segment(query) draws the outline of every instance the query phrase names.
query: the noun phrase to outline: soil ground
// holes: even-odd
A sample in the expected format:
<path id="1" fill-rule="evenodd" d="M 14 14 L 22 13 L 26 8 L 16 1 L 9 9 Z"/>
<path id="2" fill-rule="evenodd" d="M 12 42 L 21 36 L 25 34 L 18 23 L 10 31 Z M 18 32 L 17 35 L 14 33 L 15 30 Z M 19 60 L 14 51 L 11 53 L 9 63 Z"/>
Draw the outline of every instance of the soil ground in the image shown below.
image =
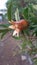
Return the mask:
<path id="1" fill-rule="evenodd" d="M 9 33 L 4 37 L 4 39 L 0 40 L 0 65 L 30 65 L 28 62 L 28 61 L 23 61 L 21 60 L 21 55 L 17 53 L 20 51 L 19 47 L 18 47 L 18 44 L 20 44 L 21 43 L 21 40 L 18 41 L 18 40 L 16 40 L 10 36 L 10 33 Z M 10 37 L 9 36 L 10 36 Z"/>

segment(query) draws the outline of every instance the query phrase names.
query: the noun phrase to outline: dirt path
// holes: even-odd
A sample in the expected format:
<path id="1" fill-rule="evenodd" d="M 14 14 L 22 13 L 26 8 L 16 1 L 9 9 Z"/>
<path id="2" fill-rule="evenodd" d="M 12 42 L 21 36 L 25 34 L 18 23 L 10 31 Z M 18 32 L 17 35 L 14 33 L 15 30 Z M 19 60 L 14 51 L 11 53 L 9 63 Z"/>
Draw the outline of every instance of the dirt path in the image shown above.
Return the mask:
<path id="1" fill-rule="evenodd" d="M 20 50 L 18 46 L 17 45 L 21 43 L 21 40 L 18 41 L 11 37 L 11 35 L 9 38 L 10 33 L 8 33 L 1 42 L 1 39 L 0 42 L 0 65 L 31 65 L 27 62 L 29 61 L 22 61 L 21 58 L 20 54 L 18 54 L 19 50 Z"/>

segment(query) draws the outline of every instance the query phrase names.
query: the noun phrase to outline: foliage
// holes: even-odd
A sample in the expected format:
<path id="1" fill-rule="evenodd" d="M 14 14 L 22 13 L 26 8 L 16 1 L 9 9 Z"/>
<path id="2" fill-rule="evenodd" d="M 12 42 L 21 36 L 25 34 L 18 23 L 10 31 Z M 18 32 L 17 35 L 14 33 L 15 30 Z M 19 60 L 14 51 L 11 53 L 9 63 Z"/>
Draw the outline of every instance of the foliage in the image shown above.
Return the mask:
<path id="1" fill-rule="evenodd" d="M 17 0 L 19 1 L 15 0 L 8 0 L 6 4 L 8 11 L 9 14 L 8 15 L 9 18 L 8 18 L 10 21 L 9 17 L 10 18 L 9 16 L 11 16 L 11 19 L 16 19 L 14 17 L 14 13 L 17 7 L 19 10 L 20 14 L 22 14 L 22 11 L 25 6 L 28 6 L 29 3 L 37 4 L 37 0 L 32 1 L 34 0 Z M 10 14 L 10 12 L 11 12 L 11 13 Z"/>
<path id="2" fill-rule="evenodd" d="M 15 14 L 15 20 L 18 21 L 20 20 L 19 11 L 17 7 Z"/>
<path id="3" fill-rule="evenodd" d="M 7 1 L 6 6 L 7 6 L 7 9 L 9 14 L 8 14 L 8 17 L 10 18 L 11 17 L 11 19 L 16 19 L 14 18 L 14 12 L 15 12 L 16 8 L 19 8 L 19 10 L 21 10 L 22 11 L 22 8 L 20 4 L 20 0 L 17 1 L 17 0 L 9 0 Z M 10 20 L 9 18 L 8 20 Z M 20 9 L 21 8 L 21 9 Z"/>
<path id="4" fill-rule="evenodd" d="M 36 34 L 37 36 L 37 14 L 36 16 L 35 11 L 37 13 L 36 9 L 33 8 L 33 4 L 30 5 L 30 3 L 28 6 L 24 8 L 23 13 L 24 20 L 25 19 L 29 21 L 29 26 L 30 24 L 29 29 L 34 31 L 33 32 L 32 34 Z"/>
<path id="5" fill-rule="evenodd" d="M 12 21 L 11 20 L 12 10 L 12 1 L 10 2 L 9 3 L 7 7 L 7 10 L 8 20 Z"/>
<path id="6" fill-rule="evenodd" d="M 1 38 L 1 40 L 4 36 L 5 35 L 10 31 L 12 30 L 8 28 L 9 24 L 0 24 L 0 33 L 2 33 Z"/>
<path id="7" fill-rule="evenodd" d="M 24 5 L 23 5 L 24 3 L 22 5 L 20 5 L 20 0 L 18 0 L 18 3 L 17 0 L 8 0 L 8 2 L 6 4 L 7 4 L 7 14 L 8 14 L 8 19 L 10 22 L 12 19 L 14 19 L 14 15 L 15 13 L 14 13 L 16 9 L 16 8 L 19 8 L 19 13 L 21 12 L 22 15 L 24 19 L 26 19 L 29 22 L 29 26 L 27 30 L 24 30 L 21 32 L 23 35 L 21 38 L 23 39 L 23 44 L 21 45 L 23 50 L 24 49 L 24 51 L 27 45 L 29 45 L 30 48 L 32 49 L 28 51 L 26 48 L 26 51 L 29 52 L 30 55 L 34 55 L 34 53 L 36 54 L 37 53 L 37 51 L 36 51 L 37 47 L 34 46 L 31 41 L 28 37 L 30 33 L 31 30 L 34 31 L 32 32 L 32 35 L 36 34 L 37 37 L 37 9 L 34 7 L 36 5 L 30 4 L 30 2 L 31 0 L 29 1 L 29 0 L 26 0 L 28 2 L 27 6 L 25 8 Z M 2 24 L 2 25 L 0 25 L 0 27 L 4 27 L 5 29 L 0 29 L 0 33 L 2 33 L 2 36 L 1 36 L 2 39 L 3 37 L 7 32 L 11 31 L 11 29 L 8 28 L 9 24 L 5 24 L 5 25 Z M 17 21 L 20 18 L 18 13 L 18 16 L 15 17 Z M 17 10 L 16 13 L 17 13 Z M 34 1 L 35 2 L 35 0 Z M 21 0 L 22 1 L 22 0 Z M 23 7 L 22 7 L 23 6 Z M 18 19 L 17 19 L 18 18 Z M 16 38 L 17 39 L 17 38 Z M 29 48 L 28 48 L 29 49 Z"/>

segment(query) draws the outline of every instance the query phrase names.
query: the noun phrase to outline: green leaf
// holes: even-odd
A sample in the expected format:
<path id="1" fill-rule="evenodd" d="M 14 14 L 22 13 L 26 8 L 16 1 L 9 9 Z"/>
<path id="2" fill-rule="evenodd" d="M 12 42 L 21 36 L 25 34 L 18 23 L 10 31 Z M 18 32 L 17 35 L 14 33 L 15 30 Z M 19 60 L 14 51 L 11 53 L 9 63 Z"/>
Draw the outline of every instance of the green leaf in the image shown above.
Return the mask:
<path id="1" fill-rule="evenodd" d="M 7 10 L 8 20 L 11 21 L 12 19 L 12 1 L 11 1 L 8 6 Z"/>
<path id="2" fill-rule="evenodd" d="M 19 21 L 20 20 L 19 13 L 18 7 L 15 12 L 15 17 L 16 21 Z"/>
<path id="3" fill-rule="evenodd" d="M 23 17 L 26 19 L 28 19 L 28 7 L 26 7 L 25 9 L 24 7 L 23 13 Z"/>
<path id="4" fill-rule="evenodd" d="M 0 29 L 0 33 L 2 33 L 6 31 L 10 31 L 12 30 L 7 28 L 5 29 Z"/>
<path id="5" fill-rule="evenodd" d="M 37 37 L 37 27 L 33 29 L 32 35 L 34 35 L 34 33 Z"/>
<path id="6" fill-rule="evenodd" d="M 6 28 L 10 25 L 8 24 L 0 24 L 0 27 L 2 27 Z"/>
<path id="7" fill-rule="evenodd" d="M 21 46 L 23 50 L 24 48 L 25 50 L 26 45 L 26 42 L 23 42 Z"/>
<path id="8" fill-rule="evenodd" d="M 27 30 L 23 30 L 25 34 L 26 33 L 28 35 L 29 35 L 29 31 L 30 31 L 28 28 Z"/>
<path id="9" fill-rule="evenodd" d="M 8 32 L 8 31 L 4 31 L 1 36 L 1 40 Z"/>
<path id="10" fill-rule="evenodd" d="M 1 38 L 1 39 L 5 36 L 3 35 L 7 35 L 5 34 L 9 32 L 10 30 L 11 32 L 11 29 L 0 29 L 0 33 L 2 33 Z"/>

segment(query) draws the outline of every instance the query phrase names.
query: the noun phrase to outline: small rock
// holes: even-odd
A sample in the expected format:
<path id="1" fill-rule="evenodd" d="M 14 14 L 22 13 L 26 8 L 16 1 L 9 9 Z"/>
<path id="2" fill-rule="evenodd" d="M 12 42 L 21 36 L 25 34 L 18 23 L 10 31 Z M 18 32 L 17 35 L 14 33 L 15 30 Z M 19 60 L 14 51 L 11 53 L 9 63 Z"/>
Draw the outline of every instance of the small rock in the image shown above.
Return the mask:
<path id="1" fill-rule="evenodd" d="M 22 61 L 26 60 L 28 58 L 26 56 L 22 55 L 21 57 Z"/>

